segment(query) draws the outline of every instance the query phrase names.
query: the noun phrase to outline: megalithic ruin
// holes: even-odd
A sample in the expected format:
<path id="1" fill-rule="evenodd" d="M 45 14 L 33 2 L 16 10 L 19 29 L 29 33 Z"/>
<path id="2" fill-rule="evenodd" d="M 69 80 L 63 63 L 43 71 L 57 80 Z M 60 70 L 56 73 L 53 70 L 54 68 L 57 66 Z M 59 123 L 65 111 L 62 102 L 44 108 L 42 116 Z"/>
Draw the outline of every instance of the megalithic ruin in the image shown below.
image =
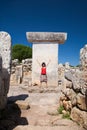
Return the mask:
<path id="1" fill-rule="evenodd" d="M 62 33 L 46 32 L 28 32 L 26 33 L 27 39 L 28 41 L 33 43 L 32 50 L 33 48 L 32 55 L 32 84 L 38 84 L 39 86 L 40 80 L 40 74 L 41 69 L 37 62 L 37 59 L 41 65 L 43 61 L 44 62 L 47 64 L 49 61 L 49 65 L 47 67 L 47 74 L 48 82 L 48 86 L 54 86 L 54 87 L 58 86 L 58 44 L 63 44 L 67 38 L 67 33 Z"/>
<path id="2" fill-rule="evenodd" d="M 1 31 L 0 34 L 0 109 L 1 109 L 5 108 L 7 101 L 7 94 L 9 90 L 10 75 L 11 69 L 11 38 L 9 34 L 7 32 Z"/>

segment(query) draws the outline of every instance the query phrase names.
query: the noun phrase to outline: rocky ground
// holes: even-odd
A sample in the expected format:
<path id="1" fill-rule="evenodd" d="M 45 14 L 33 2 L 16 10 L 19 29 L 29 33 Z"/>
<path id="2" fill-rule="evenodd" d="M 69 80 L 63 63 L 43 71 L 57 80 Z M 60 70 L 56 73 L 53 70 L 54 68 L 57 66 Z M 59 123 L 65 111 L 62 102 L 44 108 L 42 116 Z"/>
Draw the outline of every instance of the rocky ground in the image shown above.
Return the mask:
<path id="1" fill-rule="evenodd" d="M 46 130 L 44 129 L 51 130 L 75 130 L 73 129 L 80 130 L 84 130 L 83 128 L 71 120 L 65 119 L 62 118 L 62 115 L 58 114 L 57 108 L 58 109 L 59 98 L 61 94 L 61 87 L 55 89 L 58 90 L 53 92 L 53 88 L 48 88 L 44 87 L 40 88 L 37 86 L 32 87 L 24 89 L 23 87 L 17 86 L 11 86 L 8 95 L 8 104 L 6 109 L 3 113 L 4 117 L 1 121 L 0 124 L 0 130 Z M 30 93 L 30 89 L 36 89 Z"/>

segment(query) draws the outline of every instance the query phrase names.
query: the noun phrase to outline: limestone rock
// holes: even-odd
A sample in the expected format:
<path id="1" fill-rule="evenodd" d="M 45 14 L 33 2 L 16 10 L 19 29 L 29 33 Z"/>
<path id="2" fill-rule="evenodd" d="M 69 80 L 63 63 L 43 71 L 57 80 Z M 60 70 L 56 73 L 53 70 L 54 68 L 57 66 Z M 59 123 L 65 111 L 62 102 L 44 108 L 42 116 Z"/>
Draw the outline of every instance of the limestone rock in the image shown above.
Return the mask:
<path id="1" fill-rule="evenodd" d="M 27 81 L 29 82 L 27 82 L 30 86 L 31 84 L 32 79 L 31 81 L 31 79 L 32 75 L 31 77 L 32 73 L 32 70 L 31 72 L 32 68 L 32 59 L 28 59 L 22 60 L 22 63 L 20 63 L 19 64 L 18 59 L 16 59 L 12 61 L 11 73 L 10 84 L 12 85 L 25 84 L 26 86 L 24 79 L 25 81 L 26 76 L 27 77 Z"/>
<path id="2" fill-rule="evenodd" d="M 82 110 L 87 111 L 87 97 L 83 96 L 85 95 L 79 94 L 77 96 L 77 106 Z"/>
<path id="3" fill-rule="evenodd" d="M 58 44 L 63 43 L 64 43 L 67 38 L 67 33 L 49 32 L 28 32 L 26 33 L 27 39 L 28 41 L 33 43 L 33 58 L 32 63 L 33 61 L 32 68 L 32 84 L 36 84 L 40 85 L 39 81 L 40 77 L 40 66 L 38 65 L 37 58 L 40 64 L 41 66 L 42 62 L 45 62 L 47 66 L 50 60 L 51 61 L 48 67 L 47 72 L 48 82 L 48 86 L 52 86 L 57 87 L 58 85 Z"/>
<path id="4" fill-rule="evenodd" d="M 14 103 L 16 103 L 20 109 L 26 110 L 30 108 L 29 103 L 28 101 L 18 100 Z"/>
<path id="5" fill-rule="evenodd" d="M 16 69 L 16 73 L 15 71 L 16 75 L 16 80 L 19 85 L 22 81 L 23 72 L 23 68 L 21 64 L 21 66 L 17 66 Z"/>
<path id="6" fill-rule="evenodd" d="M 73 86 L 73 83 L 70 81 L 65 79 L 66 84 L 66 88 L 70 88 L 70 90 Z"/>
<path id="7" fill-rule="evenodd" d="M 72 98 L 71 101 L 72 107 L 76 106 L 77 104 L 77 100 L 76 96 Z"/>
<path id="8" fill-rule="evenodd" d="M 32 59 L 29 58 L 27 59 L 22 60 L 22 64 L 32 64 Z"/>
<path id="9" fill-rule="evenodd" d="M 87 128 L 87 112 L 81 111 L 75 107 L 74 107 L 71 112 L 71 116 L 72 120 L 76 121 L 78 123 L 84 127 L 86 130 Z"/>
<path id="10" fill-rule="evenodd" d="M 62 64 L 59 64 L 58 67 L 58 78 L 59 80 L 63 78 L 64 76 L 64 70 L 65 72 L 64 67 Z"/>
<path id="11" fill-rule="evenodd" d="M 65 78 L 71 81 L 72 81 L 73 85 L 73 89 L 78 92 L 82 91 L 81 90 L 81 82 L 80 84 L 81 76 L 81 71 L 77 70 L 73 70 L 75 71 L 72 70 L 71 71 L 65 72 Z"/>
<path id="12" fill-rule="evenodd" d="M 11 69 L 11 39 L 10 35 L 6 32 L 1 31 L 0 34 L 0 109 L 6 108 L 5 107 L 5 106 L 7 102 L 7 94 L 9 90 L 10 75 Z"/>
<path id="13" fill-rule="evenodd" d="M 12 59 L 12 66 L 17 66 L 19 62 L 18 59 L 14 59 L 13 61 Z"/>
<path id="14" fill-rule="evenodd" d="M 80 50 L 80 60 L 82 67 L 82 68 L 86 66 L 87 66 L 87 44 L 82 48 Z"/>
<path id="15" fill-rule="evenodd" d="M 80 83 L 81 85 L 81 90 L 82 94 L 87 95 L 87 43 L 80 51 L 80 60 L 82 71 L 82 75 Z"/>
<path id="16" fill-rule="evenodd" d="M 64 42 L 67 38 L 67 33 L 61 33 L 47 32 L 27 32 L 26 35 L 29 42 L 53 42 L 60 43 L 64 43 Z"/>
<path id="17" fill-rule="evenodd" d="M 11 39 L 10 35 L 6 32 L 0 32 L 0 53 L 2 57 L 2 67 L 7 70 L 8 74 L 10 73 L 11 69 Z M 6 74 L 5 75 L 6 77 Z"/>
<path id="18" fill-rule="evenodd" d="M 75 96 L 76 98 L 76 93 L 72 90 L 74 89 L 71 89 L 67 88 L 66 90 L 62 90 L 63 94 L 70 100 L 72 100 Z"/>
<path id="19" fill-rule="evenodd" d="M 63 105 L 66 111 L 71 111 L 72 107 L 71 101 L 67 101 L 63 100 Z"/>

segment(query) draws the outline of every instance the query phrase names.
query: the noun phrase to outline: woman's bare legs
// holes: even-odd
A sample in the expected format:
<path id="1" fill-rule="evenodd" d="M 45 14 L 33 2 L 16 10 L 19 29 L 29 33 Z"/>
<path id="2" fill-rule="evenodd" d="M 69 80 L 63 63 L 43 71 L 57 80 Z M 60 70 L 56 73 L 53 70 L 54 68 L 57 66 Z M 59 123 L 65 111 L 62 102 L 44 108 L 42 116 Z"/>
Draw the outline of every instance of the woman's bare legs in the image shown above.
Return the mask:
<path id="1" fill-rule="evenodd" d="M 42 82 L 40 82 L 40 86 L 39 87 L 43 86 L 42 85 Z"/>
<path id="2" fill-rule="evenodd" d="M 46 87 L 48 87 L 48 85 L 46 81 L 45 84 L 46 82 Z"/>

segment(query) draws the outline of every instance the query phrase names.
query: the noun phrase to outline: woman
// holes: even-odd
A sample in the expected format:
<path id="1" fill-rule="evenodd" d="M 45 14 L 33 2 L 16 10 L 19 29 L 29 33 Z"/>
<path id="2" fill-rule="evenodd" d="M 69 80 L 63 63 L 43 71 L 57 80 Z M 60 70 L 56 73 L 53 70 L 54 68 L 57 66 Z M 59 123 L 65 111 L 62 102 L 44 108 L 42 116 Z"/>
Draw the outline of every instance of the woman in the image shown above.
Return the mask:
<path id="1" fill-rule="evenodd" d="M 45 61 L 44 63 L 43 61 L 41 65 L 37 59 L 38 64 L 42 67 L 41 68 L 40 79 L 40 87 L 44 81 L 46 84 L 46 88 L 47 86 L 47 66 L 49 65 L 50 61 L 50 59 L 47 65 L 46 65 Z"/>

